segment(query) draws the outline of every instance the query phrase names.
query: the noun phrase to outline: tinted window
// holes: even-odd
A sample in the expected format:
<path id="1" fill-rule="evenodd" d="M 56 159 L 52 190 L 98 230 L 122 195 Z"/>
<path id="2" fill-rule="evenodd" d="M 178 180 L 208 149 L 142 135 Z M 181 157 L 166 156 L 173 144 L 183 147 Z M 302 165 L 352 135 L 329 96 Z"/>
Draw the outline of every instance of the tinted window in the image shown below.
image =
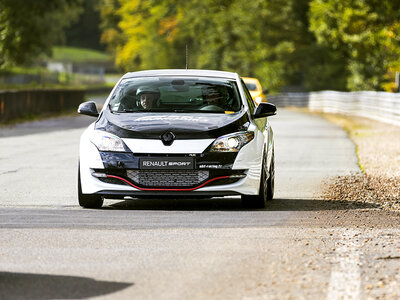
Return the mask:
<path id="1" fill-rule="evenodd" d="M 254 83 L 245 83 L 245 84 L 248 89 L 248 90 L 252 91 L 256 91 L 257 89 L 257 85 Z"/>
<path id="2" fill-rule="evenodd" d="M 229 113 L 240 111 L 241 107 L 241 103 L 236 84 L 234 80 L 221 79 L 202 77 L 189 77 L 181 78 L 167 76 L 169 77 L 152 77 L 125 79 L 121 82 L 112 96 L 110 103 L 111 110 L 115 112 L 124 112 L 163 111 L 196 112 Z"/>

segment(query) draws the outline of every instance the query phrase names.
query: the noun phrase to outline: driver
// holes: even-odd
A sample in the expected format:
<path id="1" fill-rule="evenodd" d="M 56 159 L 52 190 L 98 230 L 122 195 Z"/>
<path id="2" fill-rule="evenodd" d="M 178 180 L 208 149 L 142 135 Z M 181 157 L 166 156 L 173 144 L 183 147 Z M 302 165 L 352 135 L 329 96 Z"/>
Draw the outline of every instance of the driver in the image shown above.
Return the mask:
<path id="1" fill-rule="evenodd" d="M 136 94 L 138 98 L 138 106 L 141 107 L 146 110 L 149 110 L 153 108 L 157 108 L 159 105 L 160 96 L 160 92 L 158 88 L 145 86 L 143 87 L 138 88 Z"/>
<path id="2" fill-rule="evenodd" d="M 215 87 L 208 87 L 203 89 L 202 94 L 203 92 L 203 101 L 204 107 L 214 107 L 223 108 L 225 105 L 225 99 L 223 94 L 219 88 Z"/>

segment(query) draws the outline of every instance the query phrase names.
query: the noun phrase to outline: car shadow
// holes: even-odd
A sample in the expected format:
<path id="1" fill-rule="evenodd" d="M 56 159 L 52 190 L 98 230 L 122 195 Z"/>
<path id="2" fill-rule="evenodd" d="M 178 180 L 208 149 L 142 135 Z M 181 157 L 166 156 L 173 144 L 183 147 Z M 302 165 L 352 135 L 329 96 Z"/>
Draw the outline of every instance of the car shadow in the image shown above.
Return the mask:
<path id="1" fill-rule="evenodd" d="M 337 210 L 362 209 L 377 208 L 381 206 L 375 204 L 352 201 L 334 201 L 319 199 L 275 199 L 269 202 L 266 208 L 260 209 L 242 207 L 243 206 L 239 197 L 223 197 L 221 198 L 193 199 L 178 199 L 168 198 L 160 199 L 160 198 L 124 200 L 104 207 L 103 209 L 120 210 L 156 210 L 179 211 L 251 211 L 255 210 L 260 211 L 314 211 Z"/>
<path id="2" fill-rule="evenodd" d="M 83 299 L 110 294 L 126 288 L 133 285 L 133 283 L 129 283 L 102 281 L 98 281 L 92 278 L 72 276 L 67 276 L 44 274 L 19 273 L 7 272 L 0 272 L 0 299 Z"/>

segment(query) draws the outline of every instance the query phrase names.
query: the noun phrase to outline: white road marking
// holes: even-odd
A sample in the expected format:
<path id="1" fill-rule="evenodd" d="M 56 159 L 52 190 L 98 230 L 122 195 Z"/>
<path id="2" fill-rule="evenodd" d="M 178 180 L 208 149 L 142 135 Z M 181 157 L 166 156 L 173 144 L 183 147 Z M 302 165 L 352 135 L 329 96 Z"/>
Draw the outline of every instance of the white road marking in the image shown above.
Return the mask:
<path id="1" fill-rule="evenodd" d="M 360 298 L 361 286 L 360 261 L 360 248 L 359 244 L 355 239 L 358 233 L 357 231 L 352 230 L 348 230 L 343 233 L 342 239 L 340 240 L 336 249 L 336 256 L 335 263 L 333 266 L 327 296 L 327 300 L 354 300 Z"/>

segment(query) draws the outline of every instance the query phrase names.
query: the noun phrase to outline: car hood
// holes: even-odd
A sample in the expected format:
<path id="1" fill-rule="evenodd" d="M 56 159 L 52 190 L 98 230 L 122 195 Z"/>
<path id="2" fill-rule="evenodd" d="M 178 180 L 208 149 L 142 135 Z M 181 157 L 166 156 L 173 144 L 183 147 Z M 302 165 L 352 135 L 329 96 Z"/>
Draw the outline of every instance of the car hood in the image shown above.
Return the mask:
<path id="1" fill-rule="evenodd" d="M 105 109 L 102 113 L 95 125 L 95 129 L 109 132 L 123 138 L 137 138 L 158 139 L 164 132 L 171 132 L 175 135 L 176 139 L 192 139 L 215 138 L 233 132 L 247 130 L 250 123 L 247 113 L 244 111 L 233 114 L 207 113 L 122 113 L 117 114 Z"/>

